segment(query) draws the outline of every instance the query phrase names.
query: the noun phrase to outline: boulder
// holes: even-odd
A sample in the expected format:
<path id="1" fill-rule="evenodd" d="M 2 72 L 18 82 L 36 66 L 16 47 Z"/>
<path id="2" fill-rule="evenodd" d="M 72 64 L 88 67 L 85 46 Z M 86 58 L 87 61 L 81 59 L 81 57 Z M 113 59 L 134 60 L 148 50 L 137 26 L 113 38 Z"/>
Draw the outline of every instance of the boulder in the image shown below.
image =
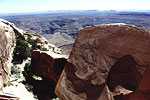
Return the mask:
<path id="1" fill-rule="evenodd" d="M 55 90 L 56 95 L 62 100 L 103 100 L 101 98 L 104 89 L 107 84 L 109 86 L 107 94 L 102 97 L 109 98 L 108 100 L 112 99 L 108 93 L 113 90 L 119 85 L 126 89 L 132 90 L 132 91 L 136 90 L 138 86 L 141 79 L 141 76 L 150 63 L 150 45 L 149 47 L 150 41 L 150 34 L 149 30 L 144 29 L 129 25 L 123 24 L 106 24 L 108 25 L 93 26 L 82 29 L 79 33 L 76 39 L 72 50 L 64 70 L 60 77 Z M 120 75 L 115 75 L 114 72 L 116 72 Z M 115 77 L 120 79 L 115 80 Z M 127 78 L 127 84 L 125 84 L 126 80 Z M 110 79 L 114 79 L 111 82 Z"/>
<path id="2" fill-rule="evenodd" d="M 47 52 L 43 51 L 44 52 L 40 51 L 34 51 L 32 52 L 31 63 L 31 69 L 34 74 L 41 77 L 51 80 L 53 80 L 55 83 L 56 84 L 63 69 L 66 64 L 67 60 L 66 60 L 65 56 L 57 54 L 53 53 L 55 52 L 49 52 L 51 51 Z M 52 55 L 52 53 L 54 54 L 56 55 Z"/>

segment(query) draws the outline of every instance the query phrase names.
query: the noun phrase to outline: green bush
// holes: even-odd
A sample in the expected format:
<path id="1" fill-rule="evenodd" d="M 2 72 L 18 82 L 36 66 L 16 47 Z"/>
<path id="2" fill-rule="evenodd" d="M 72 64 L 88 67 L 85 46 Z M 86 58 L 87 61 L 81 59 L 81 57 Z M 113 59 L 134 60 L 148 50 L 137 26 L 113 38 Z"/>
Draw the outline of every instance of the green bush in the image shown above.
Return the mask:
<path id="1" fill-rule="evenodd" d="M 26 80 L 26 81 L 30 80 L 31 76 L 32 78 L 32 73 L 30 69 L 30 67 L 31 63 L 26 63 L 24 69 L 24 71 L 22 73 Z"/>
<path id="2" fill-rule="evenodd" d="M 23 35 L 20 35 L 16 37 L 16 46 L 13 53 L 13 63 L 22 63 L 23 60 L 26 59 L 31 56 L 31 48 L 29 48 L 27 40 L 26 42 L 25 39 Z"/>
<path id="3" fill-rule="evenodd" d="M 37 49 L 38 48 L 37 43 L 37 42 L 33 40 L 28 36 L 27 40 L 29 44 L 30 43 L 32 46 L 32 50 Z"/>
<path id="4" fill-rule="evenodd" d="M 33 98 L 38 99 L 38 96 L 36 95 L 33 96 L 35 97 Z"/>
<path id="5" fill-rule="evenodd" d="M 44 47 L 40 49 L 42 50 L 40 51 L 48 51 L 48 49 Z"/>
<path id="6" fill-rule="evenodd" d="M 5 83 L 3 83 L 3 85 L 4 87 L 14 85 L 9 81 Z"/>
<path id="7" fill-rule="evenodd" d="M 27 40 L 24 39 L 26 38 L 22 35 L 18 35 L 17 37 L 16 35 L 16 46 L 13 53 L 13 61 L 11 62 L 16 63 L 22 63 L 23 61 L 24 60 L 28 58 L 29 57 L 31 57 L 31 51 L 38 48 L 37 43 L 28 36 Z M 29 47 L 29 44 L 33 46 Z"/>
<path id="8" fill-rule="evenodd" d="M 33 93 L 33 85 L 31 84 L 32 80 L 32 75 L 33 75 L 30 68 L 31 68 L 31 63 L 26 63 L 24 69 L 23 73 L 22 71 L 24 77 L 25 77 L 26 80 L 22 83 L 26 86 L 25 87 L 28 91 Z M 37 99 L 38 99 L 37 95 L 34 94 L 34 98 Z"/>
<path id="9" fill-rule="evenodd" d="M 32 92 L 33 88 L 33 86 L 29 84 L 28 85 L 26 82 L 25 87 L 29 92 Z"/>

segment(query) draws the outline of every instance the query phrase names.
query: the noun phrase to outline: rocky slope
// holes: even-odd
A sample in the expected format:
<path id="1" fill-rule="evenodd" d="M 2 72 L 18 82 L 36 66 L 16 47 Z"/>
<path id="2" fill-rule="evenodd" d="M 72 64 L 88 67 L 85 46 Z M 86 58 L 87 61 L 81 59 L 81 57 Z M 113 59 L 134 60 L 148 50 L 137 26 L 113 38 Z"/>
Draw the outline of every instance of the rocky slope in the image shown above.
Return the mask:
<path id="1" fill-rule="evenodd" d="M 0 19 L 0 74 L 0 91 L 4 94 L 0 95 L 0 99 L 4 99 L 13 98 L 12 100 L 35 100 L 35 98 L 41 100 L 48 100 L 53 98 L 55 96 L 51 96 L 54 94 L 54 89 L 60 74 L 63 69 L 66 62 L 67 56 L 65 55 L 61 55 L 61 50 L 56 47 L 55 45 L 49 44 L 47 40 L 43 37 L 36 33 L 29 33 L 20 29 L 19 29 L 13 24 L 5 20 Z M 40 91 L 34 91 L 39 87 L 42 89 L 40 93 L 37 93 Z M 32 79 L 31 83 L 35 83 L 33 84 L 29 84 Z M 30 66 L 33 69 L 32 72 Z M 43 71 L 47 70 L 47 73 Z M 54 83 L 50 82 L 52 81 L 56 82 Z M 31 53 L 32 54 L 32 60 L 31 58 Z M 40 87 L 42 85 L 44 87 Z M 41 96 L 41 92 L 43 92 L 42 94 Z M 41 76 L 42 78 L 38 77 Z M 46 69 L 49 68 L 49 70 Z M 58 66 L 61 65 L 63 66 Z M 31 66 L 30 65 L 31 62 Z"/>
<path id="2" fill-rule="evenodd" d="M 71 36 L 64 33 L 57 32 L 53 34 L 46 34 L 42 36 L 46 37 L 46 39 L 47 39 L 49 43 L 53 44 L 58 47 L 65 45 L 72 44 L 74 43 L 74 40 Z"/>
<path id="3" fill-rule="evenodd" d="M 21 84 L 19 82 L 17 85 L 13 86 L 13 89 L 11 89 L 11 87 L 6 86 L 9 85 L 13 85 L 15 84 L 9 82 L 12 81 L 12 72 L 11 74 L 13 63 L 12 65 L 13 55 L 12 57 L 14 49 L 16 45 L 16 35 L 22 35 L 23 33 L 24 32 L 13 25 L 13 24 L 5 20 L 1 19 L 0 20 L 0 74 L 1 72 L 0 81 L 0 99 L 3 100 L 9 100 L 7 99 L 16 100 L 25 100 L 25 98 L 31 99 L 29 100 L 35 100 L 31 98 L 33 98 L 33 94 L 29 93 L 24 86 L 25 85 L 18 86 L 16 86 Z M 23 99 L 21 95 L 23 94 L 17 95 L 20 94 L 16 92 L 21 90 L 25 93 L 24 96 L 27 96 Z M 31 96 L 28 98 L 29 94 Z"/>
<path id="4" fill-rule="evenodd" d="M 13 50 L 15 46 L 15 34 L 20 34 L 18 29 L 15 28 L 17 27 L 13 26 L 13 24 L 1 19 L 0 20 L 0 87 L 1 89 L 3 85 L 7 80 L 8 82 L 10 74 L 11 62 Z M 16 31 L 17 29 L 18 31 Z"/>
<path id="5" fill-rule="evenodd" d="M 109 24 L 105 25 L 88 27 L 81 30 L 78 35 L 73 46 L 72 50 L 65 68 L 60 77 L 55 90 L 56 95 L 62 100 L 113 100 L 117 98 L 117 95 L 124 95 L 133 92 L 133 96 L 134 94 L 136 98 L 142 94 L 137 94 L 140 89 L 145 94 L 146 98 L 139 99 L 129 99 L 132 100 L 149 100 L 147 96 L 149 93 L 149 88 L 146 89 L 147 85 L 145 83 L 149 83 L 149 79 L 145 79 L 149 76 L 148 72 L 143 76 L 144 71 L 149 67 L 150 61 L 150 45 L 149 47 L 150 41 L 150 37 L 149 39 L 150 34 L 149 30 L 144 29 L 133 26 L 119 23 L 121 24 Z M 128 98 L 123 100 L 129 100 Z M 122 100 L 121 98 L 117 100 Z"/>

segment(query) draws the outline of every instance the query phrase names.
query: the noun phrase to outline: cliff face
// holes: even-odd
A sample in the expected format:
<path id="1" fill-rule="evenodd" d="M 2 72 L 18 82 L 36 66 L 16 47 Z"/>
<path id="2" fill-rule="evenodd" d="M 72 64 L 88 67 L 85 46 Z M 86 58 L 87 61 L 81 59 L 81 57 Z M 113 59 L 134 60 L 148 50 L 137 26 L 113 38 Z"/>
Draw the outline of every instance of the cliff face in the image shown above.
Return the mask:
<path id="1" fill-rule="evenodd" d="M 113 96 L 121 94 L 121 93 L 126 94 L 130 93 L 131 91 L 135 91 L 139 85 L 142 76 L 146 68 L 149 67 L 150 61 L 150 45 L 149 47 L 150 41 L 150 33 L 148 30 L 140 28 L 133 26 L 122 24 L 107 24 L 109 25 L 94 26 L 85 28 L 80 31 L 75 41 L 74 45 L 67 63 L 64 70 L 61 75 L 57 84 L 55 91 L 56 95 L 62 100 L 114 100 Z M 119 92 L 119 94 L 116 93 Z"/>
<path id="2" fill-rule="evenodd" d="M 15 32 L 13 27 L 12 26 L 14 25 L 4 20 L 1 20 L 0 18 L 0 88 L 2 88 L 3 84 L 3 83 L 7 81 L 9 77 L 10 71 L 11 58 L 15 44 Z"/>

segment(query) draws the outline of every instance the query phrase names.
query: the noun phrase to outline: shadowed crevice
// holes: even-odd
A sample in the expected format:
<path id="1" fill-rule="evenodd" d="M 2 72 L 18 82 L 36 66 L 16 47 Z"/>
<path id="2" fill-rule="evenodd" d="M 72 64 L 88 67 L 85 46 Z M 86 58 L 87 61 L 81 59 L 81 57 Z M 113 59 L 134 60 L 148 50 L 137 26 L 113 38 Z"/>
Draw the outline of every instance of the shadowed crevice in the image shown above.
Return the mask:
<path id="1" fill-rule="evenodd" d="M 137 89 L 138 86 L 142 76 L 141 75 L 137 70 L 136 63 L 136 62 L 132 56 L 130 55 L 126 55 L 122 57 L 113 65 L 108 74 L 107 80 L 107 84 L 110 90 L 113 91 L 115 91 L 113 90 L 117 87 L 116 86 L 120 85 L 126 89 L 134 91 L 136 89 Z"/>

